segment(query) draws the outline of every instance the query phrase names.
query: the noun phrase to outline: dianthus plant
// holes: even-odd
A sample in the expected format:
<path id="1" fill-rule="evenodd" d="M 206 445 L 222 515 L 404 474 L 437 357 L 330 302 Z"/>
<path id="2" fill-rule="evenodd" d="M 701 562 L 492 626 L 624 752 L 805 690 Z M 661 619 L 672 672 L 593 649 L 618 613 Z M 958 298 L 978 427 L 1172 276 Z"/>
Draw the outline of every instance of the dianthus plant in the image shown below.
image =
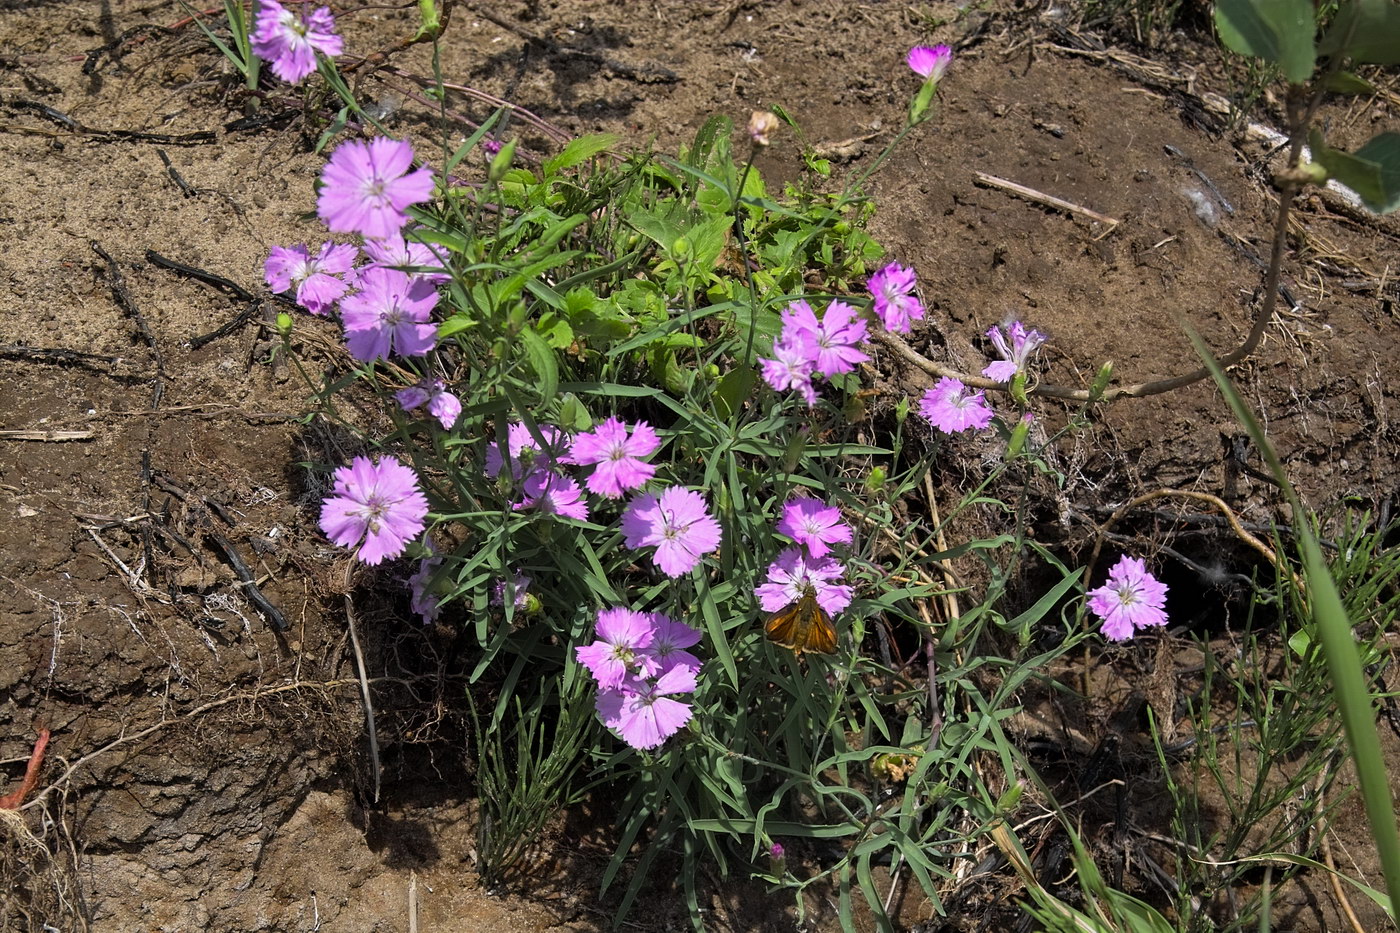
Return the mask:
<path id="1" fill-rule="evenodd" d="M 323 227 L 271 253 L 266 281 L 317 318 L 282 316 L 286 350 L 300 360 L 302 329 L 341 343 L 320 365 L 320 412 L 354 431 L 364 451 L 335 466 L 320 525 L 348 558 L 387 568 L 377 580 L 404 587 L 403 607 L 428 638 L 467 638 L 473 684 L 498 706 L 549 715 L 549 698 L 590 690 L 592 718 L 583 721 L 595 780 L 611 782 L 624 835 L 606 882 L 622 871 L 630 842 L 651 826 L 659 845 L 646 851 L 622 902 L 629 905 L 658 847 L 680 837 L 688 859 L 791 865 L 805 838 L 866 839 L 804 875 L 770 874 L 772 883 L 794 888 L 867 874 L 873 861 L 944 849 L 953 827 L 927 783 L 960 782 L 960 800 L 996 800 L 966 765 L 968 749 L 938 740 L 951 718 L 1008 703 L 1015 690 L 977 696 L 973 669 L 1004 647 L 1030 644 L 1025 614 L 1011 633 L 991 623 L 1007 615 L 973 609 L 936 631 L 920 606 L 937 588 L 935 529 L 899 505 L 941 454 L 975 443 L 997 445 L 1029 423 L 985 392 L 944 382 L 899 403 L 921 417 L 862 422 L 858 407 L 884 335 L 921 326 L 928 314 L 913 264 L 888 260 L 862 228 L 868 215 L 858 176 L 840 196 L 817 196 L 804 184 L 771 194 L 752 163 L 752 150 L 777 141 L 775 119 L 752 139 L 748 160 L 735 160 L 727 121 L 711 121 L 679 158 L 618 155 L 613 138 L 580 138 L 534 166 L 513 162 L 514 140 L 493 138 L 494 118 L 453 150 L 362 132 L 331 142 L 314 205 Z M 289 79 L 305 70 L 304 46 L 331 55 L 316 13 L 303 22 L 279 18 L 258 46 L 280 56 Z M 900 73 L 923 100 L 897 140 L 924 120 L 951 53 L 925 48 Z M 897 809 L 866 778 L 879 755 L 924 756 Z M 1014 559 L 1018 535 L 974 549 L 988 561 Z M 914 880 L 930 889 L 944 867 L 925 858 Z M 997 470 L 967 496 L 988 502 Z M 528 760 L 500 771 L 538 780 Z M 349 398 L 381 419 L 348 418 Z M 1001 598 L 996 585 L 983 595 L 983 610 Z M 1034 365 L 1023 347 L 1007 363 Z"/>

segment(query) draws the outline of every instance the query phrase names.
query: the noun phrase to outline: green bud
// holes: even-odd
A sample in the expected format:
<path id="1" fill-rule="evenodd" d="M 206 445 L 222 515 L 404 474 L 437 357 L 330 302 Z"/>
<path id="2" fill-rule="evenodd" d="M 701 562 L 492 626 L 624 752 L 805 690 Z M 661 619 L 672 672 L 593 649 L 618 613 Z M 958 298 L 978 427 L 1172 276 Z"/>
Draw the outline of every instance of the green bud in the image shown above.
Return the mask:
<path id="1" fill-rule="evenodd" d="M 293 319 L 291 315 L 285 312 L 278 312 L 276 319 L 276 326 L 279 333 L 284 339 L 290 337 L 293 327 Z"/>
<path id="2" fill-rule="evenodd" d="M 999 797 L 996 804 L 996 808 L 999 812 L 1006 813 L 1012 811 L 1017 805 L 1024 791 L 1024 784 L 1018 780 Z"/>
<path id="3" fill-rule="evenodd" d="M 528 312 L 527 308 L 523 302 L 516 302 L 509 311 L 507 317 L 507 326 L 510 333 L 518 333 L 524 326 Z"/>
<path id="4" fill-rule="evenodd" d="M 876 494 L 882 492 L 887 481 L 887 471 L 882 466 L 875 466 L 870 471 L 864 483 L 866 489 L 869 493 Z"/>
<path id="5" fill-rule="evenodd" d="M 691 245 L 689 239 L 684 236 L 678 236 L 673 243 L 670 251 L 673 258 L 678 262 L 685 261 L 691 254 Z"/>
<path id="6" fill-rule="evenodd" d="M 904 397 L 896 404 L 894 413 L 897 425 L 902 426 L 907 418 L 910 411 L 910 403 L 908 398 Z"/>
<path id="7" fill-rule="evenodd" d="M 510 168 L 516 146 L 516 140 L 511 140 L 503 145 L 500 150 L 493 158 L 488 169 L 488 177 L 491 182 L 498 183 L 502 180 Z"/>
<path id="8" fill-rule="evenodd" d="M 1089 390 L 1089 400 L 1092 404 L 1102 399 L 1112 377 L 1113 365 L 1111 361 L 1103 364 L 1095 378 Z"/>
<path id="9" fill-rule="evenodd" d="M 1027 412 L 1013 429 L 1009 440 L 1006 455 L 1008 461 L 1018 457 L 1023 449 L 1033 417 Z"/>
<path id="10" fill-rule="evenodd" d="M 790 439 L 784 452 L 783 461 L 783 471 L 790 474 L 796 470 L 807 440 L 808 432 L 804 429 L 796 431 Z"/>
<path id="11" fill-rule="evenodd" d="M 1014 400 L 1023 408 L 1028 406 L 1028 402 L 1026 390 L 1027 377 L 1025 372 L 1018 370 L 1013 379 L 1009 387 L 1009 391 Z"/>

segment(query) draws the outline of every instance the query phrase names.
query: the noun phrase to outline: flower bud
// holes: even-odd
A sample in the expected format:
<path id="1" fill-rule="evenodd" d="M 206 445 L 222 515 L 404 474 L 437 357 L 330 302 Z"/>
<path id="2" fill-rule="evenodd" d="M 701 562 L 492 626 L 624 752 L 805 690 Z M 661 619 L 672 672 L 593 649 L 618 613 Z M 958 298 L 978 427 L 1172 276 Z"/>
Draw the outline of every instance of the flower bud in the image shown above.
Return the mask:
<path id="1" fill-rule="evenodd" d="M 1094 403 L 1099 401 L 1103 396 L 1112 377 L 1113 369 L 1112 361 L 1104 363 L 1095 378 L 1089 390 L 1089 402 Z"/>
<path id="2" fill-rule="evenodd" d="M 753 111 L 748 124 L 747 131 L 754 146 L 765 147 L 769 145 L 771 134 L 779 128 L 780 121 L 776 115 L 768 111 Z"/>
<path id="3" fill-rule="evenodd" d="M 510 169 L 517 141 L 511 140 L 500 147 L 499 151 L 493 156 L 488 169 L 488 179 L 494 183 L 499 183 Z"/>

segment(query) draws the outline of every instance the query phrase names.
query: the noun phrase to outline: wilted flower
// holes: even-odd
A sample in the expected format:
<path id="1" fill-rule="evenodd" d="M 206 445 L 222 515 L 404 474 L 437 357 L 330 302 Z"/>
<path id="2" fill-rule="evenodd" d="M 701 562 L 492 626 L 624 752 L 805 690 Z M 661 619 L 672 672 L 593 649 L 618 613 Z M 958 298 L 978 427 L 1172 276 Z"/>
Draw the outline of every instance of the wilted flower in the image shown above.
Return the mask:
<path id="1" fill-rule="evenodd" d="M 1026 328 L 1018 319 L 989 329 L 987 336 L 1004 359 L 989 364 L 983 371 L 983 375 L 998 382 L 1010 382 L 1019 371 L 1023 370 L 1030 355 L 1047 340 L 1046 336 L 1037 330 Z"/>
<path id="2" fill-rule="evenodd" d="M 424 624 L 430 623 L 438 617 L 441 607 L 441 598 L 432 588 L 433 576 L 442 559 L 437 554 L 420 560 L 418 569 L 408 580 L 411 593 L 410 608 L 419 614 Z"/>
<path id="3" fill-rule="evenodd" d="M 395 393 L 396 400 L 405 411 L 411 411 L 427 403 L 428 413 L 438 420 L 444 430 L 451 430 L 460 416 L 462 409 L 460 399 L 452 393 L 447 391 L 442 380 L 427 380 L 419 385 L 406 388 Z"/>
<path id="4" fill-rule="evenodd" d="M 771 134 L 780 126 L 779 118 L 770 111 L 752 111 L 747 130 L 750 138 L 756 146 L 769 146 Z"/>

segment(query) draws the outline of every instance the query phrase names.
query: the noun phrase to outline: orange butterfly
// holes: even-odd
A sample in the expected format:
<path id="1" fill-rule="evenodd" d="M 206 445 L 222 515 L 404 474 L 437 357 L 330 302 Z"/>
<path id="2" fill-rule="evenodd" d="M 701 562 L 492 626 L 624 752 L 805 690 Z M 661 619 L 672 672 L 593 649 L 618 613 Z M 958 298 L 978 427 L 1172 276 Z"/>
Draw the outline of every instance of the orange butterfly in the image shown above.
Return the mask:
<path id="1" fill-rule="evenodd" d="M 774 643 L 790 649 L 799 656 L 805 651 L 832 655 L 837 650 L 837 633 L 829 614 L 820 606 L 812 589 L 808 588 L 795 603 L 771 615 L 765 623 L 765 635 Z"/>

